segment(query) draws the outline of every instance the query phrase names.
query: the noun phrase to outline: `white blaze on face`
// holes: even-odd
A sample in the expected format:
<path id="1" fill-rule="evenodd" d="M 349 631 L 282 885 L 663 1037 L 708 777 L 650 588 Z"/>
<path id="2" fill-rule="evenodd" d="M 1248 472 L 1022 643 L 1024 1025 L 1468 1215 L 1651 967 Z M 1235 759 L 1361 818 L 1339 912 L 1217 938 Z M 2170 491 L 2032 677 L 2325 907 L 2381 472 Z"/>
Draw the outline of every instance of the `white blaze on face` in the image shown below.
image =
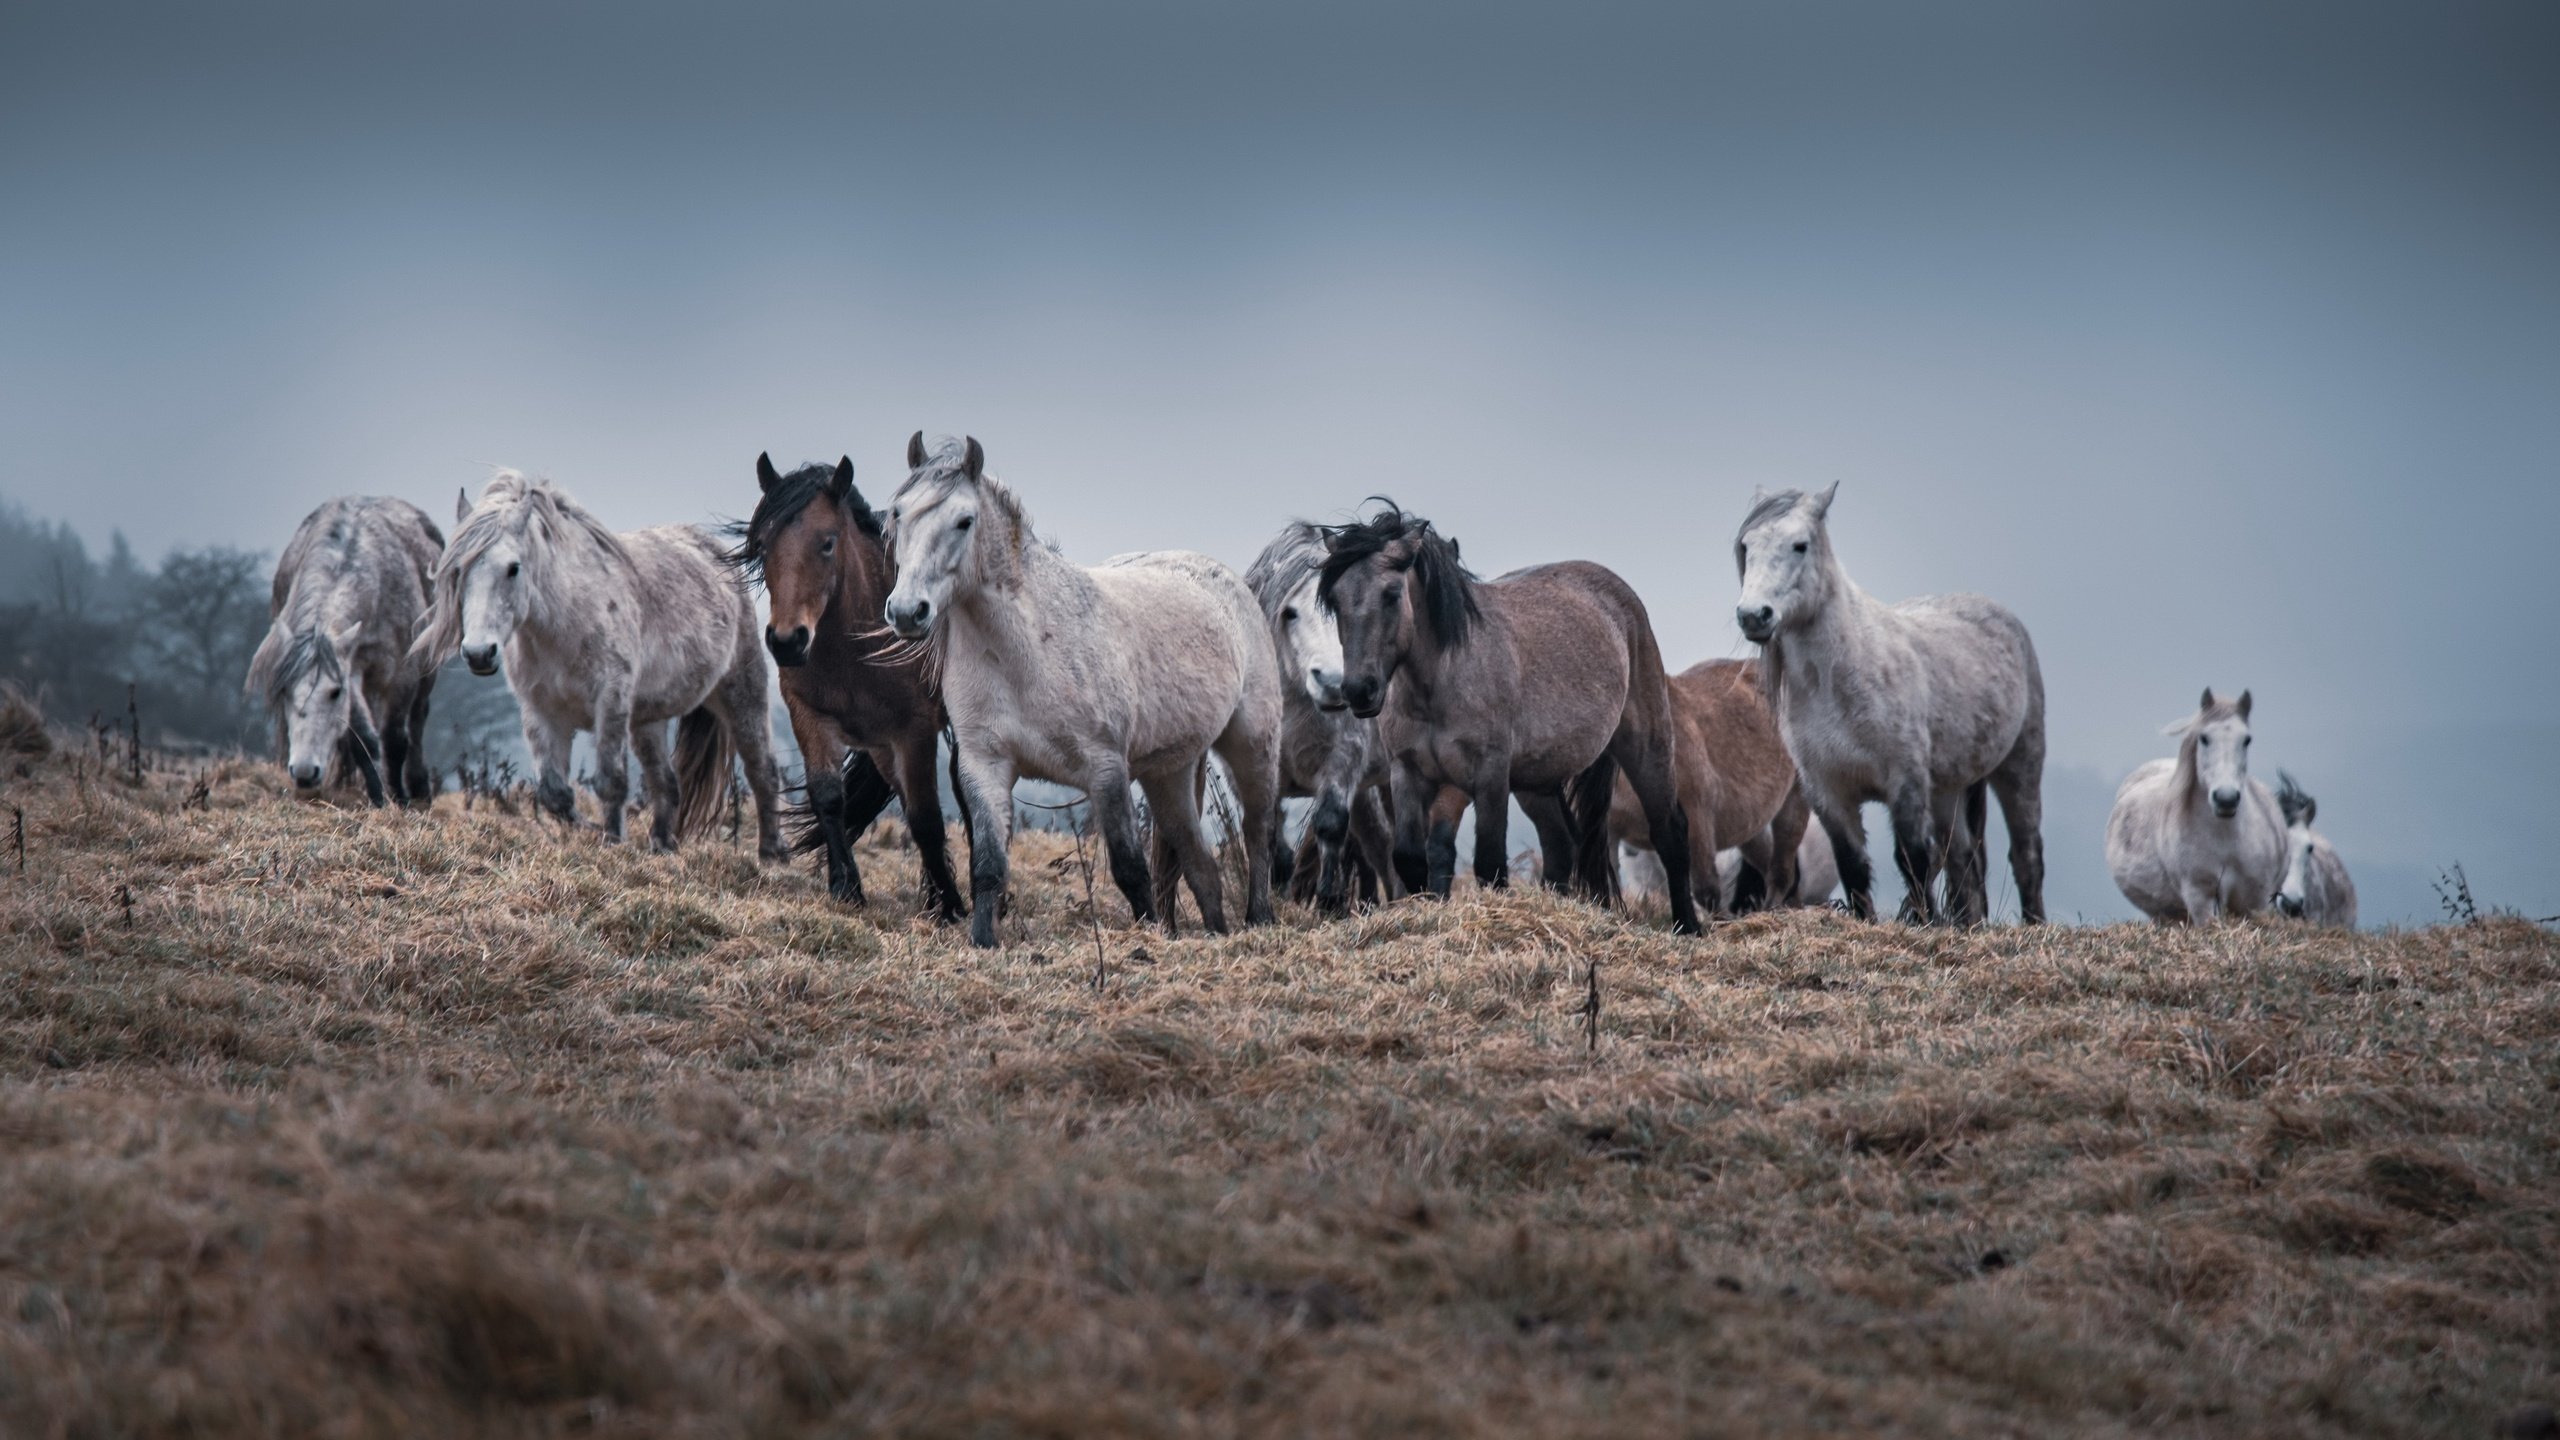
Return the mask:
<path id="1" fill-rule="evenodd" d="M 1314 703 L 1326 710 L 1343 709 L 1344 650 L 1332 609 L 1319 598 L 1320 577 L 1311 574 L 1290 596 L 1280 612 L 1283 662 Z"/>
<path id="2" fill-rule="evenodd" d="M 2246 720 L 2228 712 L 2197 728 L 2196 767 L 2200 786 L 2218 814 L 2227 817 L 2235 813 L 2245 795 L 2248 783 L 2247 765 L 2250 736 Z"/>
<path id="3" fill-rule="evenodd" d="M 908 639 L 922 638 L 972 580 L 977 500 L 970 492 L 956 488 L 924 501 L 892 508 L 893 550 L 899 577 L 884 606 L 885 618 L 897 633 Z"/>
<path id="4" fill-rule="evenodd" d="M 524 591 L 521 550 L 513 539 L 501 539 L 491 544 L 472 564 L 461 585 L 461 654 L 475 670 L 496 663 L 497 654 L 523 619 Z"/>

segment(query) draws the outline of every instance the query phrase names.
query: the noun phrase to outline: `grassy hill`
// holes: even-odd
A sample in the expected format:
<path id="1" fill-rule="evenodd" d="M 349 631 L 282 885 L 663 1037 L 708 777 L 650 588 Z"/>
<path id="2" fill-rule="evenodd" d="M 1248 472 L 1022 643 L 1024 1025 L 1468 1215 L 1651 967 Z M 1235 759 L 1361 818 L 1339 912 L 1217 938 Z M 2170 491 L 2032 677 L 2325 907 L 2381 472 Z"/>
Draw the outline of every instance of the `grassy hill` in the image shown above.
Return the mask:
<path id="1" fill-rule="evenodd" d="M 1073 844 L 1027 836 L 1001 953 L 905 919 L 915 867 L 885 829 L 863 848 L 874 910 L 838 911 L 809 872 L 762 869 L 728 843 L 657 858 L 446 795 L 428 817 L 298 803 L 246 762 L 126 783 L 59 754 L 0 778 L 0 1432 L 26 1437 L 293 1434 L 930 1435 L 2491 1434 L 2560 1388 L 2560 939 L 2517 921 L 2357 938 L 2264 924 L 2192 934 L 2132 928 L 1916 932 L 1817 912 L 1748 920 L 1703 940 L 1521 891 L 1204 940 L 1133 931 L 1106 881 L 1097 941 Z M 26 873 L 5 846 L 9 806 L 25 809 Z"/>

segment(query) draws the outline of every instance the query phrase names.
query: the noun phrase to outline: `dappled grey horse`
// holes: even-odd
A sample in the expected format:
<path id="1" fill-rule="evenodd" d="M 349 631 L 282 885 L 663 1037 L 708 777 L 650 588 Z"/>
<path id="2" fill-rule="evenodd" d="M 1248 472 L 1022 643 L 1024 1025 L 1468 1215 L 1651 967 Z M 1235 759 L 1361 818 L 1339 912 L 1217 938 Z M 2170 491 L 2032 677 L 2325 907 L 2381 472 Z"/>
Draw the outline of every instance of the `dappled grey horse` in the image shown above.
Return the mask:
<path id="1" fill-rule="evenodd" d="M 434 670 L 413 660 L 409 647 L 427 608 L 430 574 L 443 548 L 443 537 L 422 510 L 397 498 L 348 496 L 325 501 L 301 522 L 279 559 L 271 587 L 271 625 L 248 665 L 245 690 L 268 703 L 276 718 L 280 755 L 298 790 L 318 790 L 340 766 L 362 775 L 370 801 L 421 805 L 431 801 L 434 782 L 422 748 Z"/>
<path id="2" fill-rule="evenodd" d="M 1262 550 L 1245 576 L 1269 625 L 1284 684 L 1280 769 L 1281 796 L 1315 800 L 1308 827 L 1318 868 L 1311 891 L 1318 910 L 1331 915 L 1347 910 L 1352 890 L 1354 854 L 1391 899 L 1395 889 L 1391 837 L 1386 806 L 1387 768 L 1374 721 L 1352 714 L 1343 697 L 1343 649 L 1331 609 L 1319 596 L 1320 571 L 1326 553 L 1322 528 L 1293 520 Z M 1293 878 L 1290 853 L 1275 834 L 1275 884 Z"/>

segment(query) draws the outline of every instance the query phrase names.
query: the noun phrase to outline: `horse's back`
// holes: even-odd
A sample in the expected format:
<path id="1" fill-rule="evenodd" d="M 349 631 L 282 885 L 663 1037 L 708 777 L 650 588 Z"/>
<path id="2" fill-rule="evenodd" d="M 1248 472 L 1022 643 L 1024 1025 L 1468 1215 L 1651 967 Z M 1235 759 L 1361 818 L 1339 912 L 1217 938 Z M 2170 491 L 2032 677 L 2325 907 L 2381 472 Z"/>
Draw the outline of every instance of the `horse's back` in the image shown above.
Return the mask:
<path id="1" fill-rule="evenodd" d="M 1190 749 L 1222 734 L 1239 711 L 1248 711 L 1255 725 L 1276 735 L 1280 708 L 1278 662 L 1258 604 L 1240 576 L 1224 562 L 1196 551 L 1164 550 L 1119 554 L 1088 570 L 1110 615 L 1093 633 L 1094 642 L 1110 651 L 1129 681 L 1132 759 Z"/>
<path id="2" fill-rule="evenodd" d="M 662 525 L 618 535 L 630 557 L 636 613 L 627 618 L 610 612 L 623 598 L 600 593 L 609 615 L 597 617 L 604 628 L 628 628 L 636 643 L 639 662 L 634 717 L 666 718 L 690 711 L 743 660 L 753 659 L 754 625 L 752 601 L 722 562 L 723 547 L 704 528 L 691 525 Z"/>

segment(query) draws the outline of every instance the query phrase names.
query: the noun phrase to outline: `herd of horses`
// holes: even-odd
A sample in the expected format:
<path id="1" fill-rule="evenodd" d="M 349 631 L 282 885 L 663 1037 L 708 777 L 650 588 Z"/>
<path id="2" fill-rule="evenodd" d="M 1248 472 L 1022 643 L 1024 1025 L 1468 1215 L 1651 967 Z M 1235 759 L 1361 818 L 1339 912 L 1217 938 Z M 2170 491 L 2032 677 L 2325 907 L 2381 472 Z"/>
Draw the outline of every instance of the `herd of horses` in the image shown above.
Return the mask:
<path id="1" fill-rule="evenodd" d="M 1154 550 L 1080 565 L 1044 541 L 975 438 L 928 444 L 919 432 L 885 513 L 864 500 L 849 459 L 782 472 L 760 455 L 753 513 L 722 533 L 689 524 L 614 533 L 552 483 L 505 469 L 460 502 L 451 538 L 404 500 L 347 496 L 320 505 L 283 550 L 248 688 L 272 704 L 284 766 L 302 791 L 359 777 L 373 803 L 427 804 L 436 786 L 421 745 L 435 673 L 457 654 L 476 675 L 503 673 L 518 702 L 541 809 L 575 826 L 570 744 L 589 731 L 604 835 L 623 838 L 635 759 L 657 849 L 711 831 L 743 770 L 764 859 L 819 849 L 833 897 L 865 903 L 852 841 L 895 801 L 921 858 L 923 911 L 996 945 L 1018 779 L 1083 791 L 1113 879 L 1137 920 L 1173 927 L 1185 885 L 1205 929 L 1227 931 L 1230 900 L 1202 813 L 1215 755 L 1236 799 L 1246 925 L 1271 921 L 1279 887 L 1328 915 L 1406 895 L 1448 895 L 1467 810 L 1477 884 L 1507 884 L 1512 801 L 1534 824 L 1545 883 L 1604 905 L 1619 899 L 1622 849 L 1658 861 L 1674 929 L 1750 908 L 1825 903 L 1836 885 L 1859 918 L 1875 917 L 1862 807 L 1886 808 L 1907 921 L 1976 924 L 1990 918 L 1987 807 L 2001 805 L 2020 920 L 2043 921 L 2045 697 L 2033 640 L 2013 612 L 1976 594 L 1881 604 L 1852 582 L 1832 549 L 1827 522 L 1836 490 L 1756 492 L 1735 540 L 1738 630 L 1761 654 L 1668 672 L 1642 599 L 1604 566 L 1568 560 L 1481 579 L 1437 526 L 1384 500 L 1351 524 L 1288 523 L 1243 574 L 1198 552 Z M 2322 924 L 2354 924 L 2354 887 L 2289 775 L 2275 791 L 2248 775 L 2250 700 L 2207 693 L 2196 714 L 2172 727 L 2180 749 L 2126 779 L 2106 830 L 2107 863 L 2127 897 L 2158 921 L 2201 923 L 2269 908 Z M 786 843 L 768 700 L 770 656 L 805 767 L 806 825 Z M 971 870 L 964 898 L 945 820 L 937 763 L 945 743 Z M 1283 801 L 1309 800 L 1302 839 L 1287 842 Z"/>

